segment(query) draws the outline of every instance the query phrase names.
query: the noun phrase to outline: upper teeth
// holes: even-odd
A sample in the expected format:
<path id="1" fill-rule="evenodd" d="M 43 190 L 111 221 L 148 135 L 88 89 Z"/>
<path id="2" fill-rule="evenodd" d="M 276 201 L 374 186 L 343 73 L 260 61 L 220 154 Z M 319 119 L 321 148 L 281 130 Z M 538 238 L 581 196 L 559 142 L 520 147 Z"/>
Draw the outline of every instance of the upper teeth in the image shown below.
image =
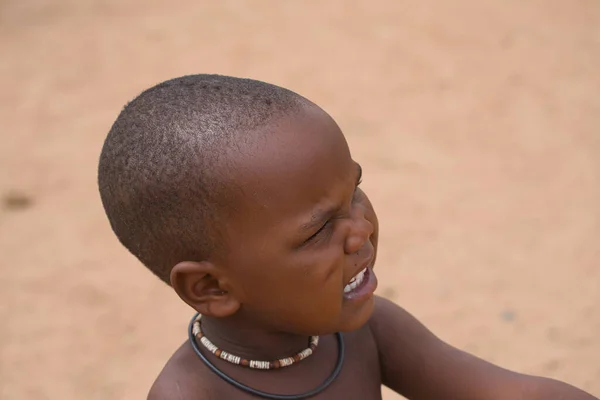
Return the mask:
<path id="1" fill-rule="evenodd" d="M 344 288 L 344 293 L 347 293 L 354 289 L 359 285 L 360 285 L 363 280 L 367 268 L 362 269 L 357 275 L 354 276 L 351 280 Z"/>

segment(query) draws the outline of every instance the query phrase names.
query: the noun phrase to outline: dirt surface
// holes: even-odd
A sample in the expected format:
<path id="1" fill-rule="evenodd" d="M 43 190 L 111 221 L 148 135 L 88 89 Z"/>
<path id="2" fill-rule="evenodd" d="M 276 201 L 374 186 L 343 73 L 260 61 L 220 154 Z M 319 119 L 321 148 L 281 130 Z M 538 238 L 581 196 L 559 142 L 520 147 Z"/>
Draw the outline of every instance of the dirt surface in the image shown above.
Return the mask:
<path id="1" fill-rule="evenodd" d="M 563 379 L 600 396 L 600 73 L 600 3 L 594 0 L 546 0 L 520 1 L 458 0 L 453 2 L 381 0 L 368 2 L 326 1 L 165 1 L 1 0 L 0 13 L 0 399 L 142 399 L 173 348 L 183 340 L 191 311 L 119 246 L 104 217 L 96 187 L 96 164 L 102 141 L 122 106 L 144 89 L 160 81 L 187 73 L 212 72 L 262 79 L 291 88 L 320 104 L 338 120 L 365 172 L 364 185 L 378 211 L 382 230 L 378 271 L 381 293 L 403 305 L 446 341 L 508 368 Z"/>

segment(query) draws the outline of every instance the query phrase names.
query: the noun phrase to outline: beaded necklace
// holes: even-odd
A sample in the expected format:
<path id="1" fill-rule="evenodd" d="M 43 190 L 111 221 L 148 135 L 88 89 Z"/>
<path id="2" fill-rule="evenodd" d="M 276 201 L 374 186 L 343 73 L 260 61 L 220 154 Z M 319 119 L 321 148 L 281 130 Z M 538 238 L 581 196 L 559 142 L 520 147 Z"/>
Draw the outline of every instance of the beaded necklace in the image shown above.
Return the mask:
<path id="1" fill-rule="evenodd" d="M 323 391 L 336 379 L 340 372 L 343 364 L 344 356 L 344 342 L 341 333 L 336 333 L 338 344 L 338 357 L 336 365 L 331 375 L 318 387 L 306 393 L 294 395 L 281 395 L 264 392 L 247 386 L 230 377 L 218 368 L 201 352 L 197 341 L 199 340 L 202 345 L 218 357 L 231 363 L 251 368 L 264 370 L 275 369 L 292 365 L 311 355 L 318 345 L 319 340 L 318 336 L 311 336 L 309 340 L 309 347 L 292 357 L 271 361 L 263 361 L 249 360 L 233 355 L 218 348 L 209 340 L 203 335 L 200 324 L 201 315 L 197 313 L 190 322 L 188 330 L 189 340 L 195 352 L 204 363 L 215 373 L 221 378 L 239 389 L 257 396 L 269 399 L 286 400 L 297 400 L 309 398 Z"/>
<path id="2" fill-rule="evenodd" d="M 201 344 L 217 357 L 234 364 L 255 369 L 261 369 L 265 370 L 274 369 L 290 366 L 310 356 L 314 351 L 318 345 L 319 341 L 319 336 L 311 336 L 309 339 L 309 347 L 299 352 L 292 357 L 289 357 L 272 361 L 264 361 L 250 360 L 236 356 L 221 349 L 214 345 L 202 332 L 200 322 L 202 315 L 198 314 L 193 323 L 193 333 L 197 340 L 200 340 Z"/>

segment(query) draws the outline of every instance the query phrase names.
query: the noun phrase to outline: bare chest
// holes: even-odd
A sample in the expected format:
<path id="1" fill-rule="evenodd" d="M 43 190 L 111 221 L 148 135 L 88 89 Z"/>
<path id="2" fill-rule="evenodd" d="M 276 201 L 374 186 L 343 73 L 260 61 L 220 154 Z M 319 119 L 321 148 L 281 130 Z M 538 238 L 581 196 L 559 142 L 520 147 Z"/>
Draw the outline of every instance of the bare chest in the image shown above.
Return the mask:
<path id="1" fill-rule="evenodd" d="M 333 383 L 322 392 L 310 398 L 317 400 L 325 399 L 364 400 L 381 400 L 381 376 L 376 347 L 369 339 L 359 333 L 344 334 L 345 342 L 344 360 L 340 373 Z M 319 356 L 306 363 L 291 367 L 286 371 L 243 371 L 226 368 L 229 376 L 255 389 L 274 394 L 285 395 L 306 393 L 317 387 L 329 377 L 335 366 L 338 354 L 332 337 L 329 345 L 319 349 Z M 219 378 L 215 374 L 207 391 L 206 385 L 201 391 L 193 394 L 190 399 L 206 400 L 211 399 L 243 400 L 248 399 L 255 400 L 259 398 L 236 387 Z M 210 370 L 205 372 L 213 374 Z"/>

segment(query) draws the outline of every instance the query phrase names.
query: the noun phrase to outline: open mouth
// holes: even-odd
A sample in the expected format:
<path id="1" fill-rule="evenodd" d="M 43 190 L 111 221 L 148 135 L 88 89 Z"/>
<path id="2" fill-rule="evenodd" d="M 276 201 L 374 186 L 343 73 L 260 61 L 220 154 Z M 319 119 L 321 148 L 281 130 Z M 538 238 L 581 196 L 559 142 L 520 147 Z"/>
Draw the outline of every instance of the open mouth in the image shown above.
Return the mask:
<path id="1" fill-rule="evenodd" d="M 377 287 L 377 278 L 373 270 L 374 259 L 371 259 L 367 265 L 361 270 L 344 286 L 343 293 L 343 297 L 345 301 L 360 302 L 369 298 L 373 295 Z"/>
<path id="2" fill-rule="evenodd" d="M 347 294 L 353 291 L 356 291 L 361 288 L 362 285 L 367 281 L 366 277 L 368 277 L 369 272 L 368 267 L 365 267 L 365 268 L 356 274 L 344 288 L 344 293 Z"/>

